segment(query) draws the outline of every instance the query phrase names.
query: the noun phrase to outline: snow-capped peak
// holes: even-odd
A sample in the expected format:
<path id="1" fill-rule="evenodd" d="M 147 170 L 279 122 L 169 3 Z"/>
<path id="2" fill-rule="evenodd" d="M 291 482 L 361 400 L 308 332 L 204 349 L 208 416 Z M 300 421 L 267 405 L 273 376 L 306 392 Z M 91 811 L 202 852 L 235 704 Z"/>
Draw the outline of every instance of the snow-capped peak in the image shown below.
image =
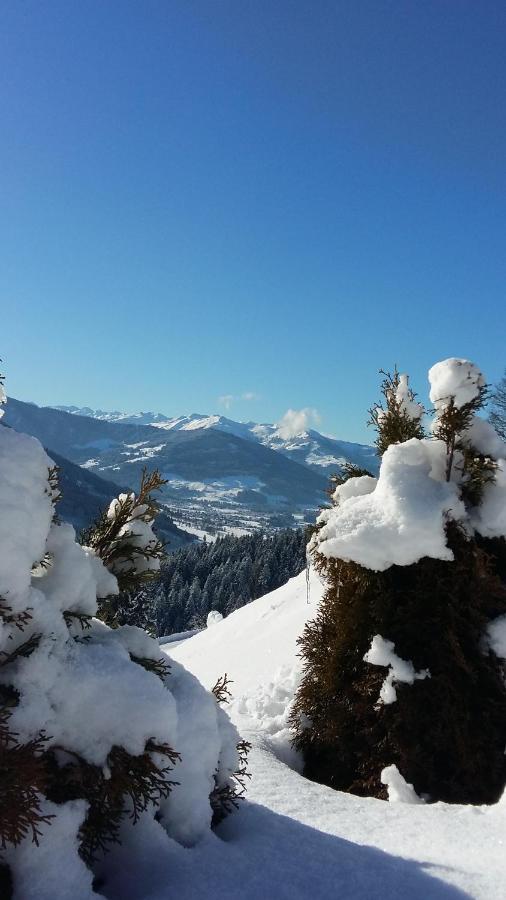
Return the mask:
<path id="1" fill-rule="evenodd" d="M 376 451 L 371 446 L 338 440 L 307 427 L 309 421 L 315 415 L 313 410 L 301 410 L 298 419 L 295 411 L 288 411 L 293 414 L 287 425 L 287 414 L 278 424 L 236 421 L 219 414 L 208 414 L 196 413 L 171 417 L 161 413 L 143 412 L 131 414 L 118 411 L 108 412 L 87 407 L 59 406 L 53 408 L 75 415 L 84 416 L 120 424 L 149 425 L 165 431 L 177 431 L 192 432 L 213 429 L 261 444 L 284 455 L 297 462 L 324 475 L 337 470 L 347 461 L 376 473 L 378 466 Z"/>

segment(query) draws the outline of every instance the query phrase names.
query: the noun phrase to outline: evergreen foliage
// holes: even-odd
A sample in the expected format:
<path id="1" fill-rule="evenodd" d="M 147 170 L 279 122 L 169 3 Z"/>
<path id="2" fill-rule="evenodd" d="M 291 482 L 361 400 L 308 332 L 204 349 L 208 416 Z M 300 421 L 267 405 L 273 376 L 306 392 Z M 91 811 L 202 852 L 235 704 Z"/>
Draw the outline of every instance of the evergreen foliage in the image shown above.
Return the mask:
<path id="1" fill-rule="evenodd" d="M 210 796 L 210 800 L 213 811 L 212 826 L 216 826 L 229 814 L 239 807 L 240 801 L 244 799 L 247 786 L 247 780 L 251 778 L 251 774 L 247 769 L 248 755 L 252 744 L 242 739 L 237 745 L 237 749 L 239 760 L 239 767 L 231 773 L 231 782 L 220 786 L 216 781 L 215 786 Z"/>
<path id="2" fill-rule="evenodd" d="M 148 582 L 144 580 L 139 588 L 133 588 L 102 600 L 99 605 L 99 617 L 111 627 L 116 627 L 124 625 L 131 625 L 141 628 L 150 634 L 156 637 L 157 629 L 157 616 L 155 600 L 155 596 L 159 582 L 161 570 L 153 573 Z"/>
<path id="3" fill-rule="evenodd" d="M 489 416 L 489 421 L 503 440 L 506 440 L 506 371 L 505 374 L 495 387 L 491 394 L 491 410 Z"/>
<path id="4" fill-rule="evenodd" d="M 136 823 L 141 811 L 168 795 L 174 783 L 166 776 L 180 756 L 167 745 L 157 745 L 148 740 L 142 754 L 134 757 L 122 747 L 113 747 L 108 757 L 107 776 L 103 767 L 91 765 L 74 753 L 54 746 L 48 749 L 46 735 L 41 731 L 37 737 L 24 743 L 18 742 L 18 736 L 10 727 L 11 711 L 22 702 L 19 692 L 9 685 L 9 672 L 18 659 L 27 659 L 39 646 L 41 635 L 35 632 L 8 651 L 0 650 L 0 670 L 2 674 L 0 693 L 0 849 L 16 846 L 28 835 L 38 845 L 41 825 L 50 823 L 54 816 L 41 813 L 43 797 L 59 805 L 79 798 L 88 802 L 88 811 L 79 833 L 79 853 L 90 866 L 100 851 L 105 851 L 111 842 L 118 842 L 121 820 L 128 815 Z M 0 597 L 0 623 L 21 633 L 28 627 L 33 628 L 32 614 L 28 609 L 15 614 L 4 599 Z M 84 630 L 90 627 L 90 615 L 67 611 L 62 615 L 69 630 L 77 624 Z M 137 658 L 131 654 L 132 660 L 162 678 L 168 675 L 168 666 L 162 662 Z M 49 468 L 47 492 L 54 506 L 59 498 L 56 468 Z M 12 886 L 7 867 L 3 866 L 0 875 L 10 887 L 3 896 L 10 897 Z M 44 558 L 44 568 L 51 567 L 51 558 Z M 154 760 L 166 759 L 166 763 L 160 764 Z M 69 760 L 62 765 L 62 755 Z"/>
<path id="5" fill-rule="evenodd" d="M 150 630 L 152 621 L 147 613 L 147 604 L 141 590 L 144 585 L 158 576 L 160 564 L 165 555 L 163 542 L 158 539 L 151 528 L 159 510 L 152 492 L 159 490 L 166 482 L 157 470 L 149 473 L 144 468 L 138 493 L 120 494 L 89 528 L 81 534 L 81 543 L 92 549 L 117 580 L 120 594 L 101 599 L 98 616 L 112 628 L 123 624 L 133 624 Z"/>
<path id="6" fill-rule="evenodd" d="M 40 836 L 40 825 L 50 821 L 50 816 L 41 814 L 41 794 L 46 782 L 46 775 L 44 763 L 44 736 L 41 732 L 38 738 L 24 743 L 19 743 L 17 734 L 11 731 L 9 727 L 10 710 L 5 703 L 6 697 L 4 693 L 0 707 L 0 793 L 2 806 L 0 816 L 0 848 L 5 850 L 8 844 L 18 845 L 27 835 L 37 844 Z"/>
<path id="7" fill-rule="evenodd" d="M 255 599 L 279 587 L 303 570 L 306 564 L 307 532 L 303 529 L 297 530 L 287 529 L 268 537 L 261 533 L 240 537 L 226 536 L 214 542 L 195 543 L 170 554 L 162 567 L 159 580 L 143 589 L 143 608 L 156 617 L 156 628 L 159 635 L 181 632 L 189 629 L 205 627 L 208 613 L 215 609 L 225 616 Z"/>
<path id="8" fill-rule="evenodd" d="M 483 408 L 487 398 L 487 385 L 478 385 L 476 395 L 468 403 L 458 404 L 453 396 L 447 398 L 440 411 L 436 413 L 433 429 L 434 437 L 443 441 L 446 447 L 446 482 L 450 481 L 457 452 L 463 457 L 460 466 L 464 486 L 471 479 L 473 486 L 473 491 L 468 501 L 478 506 L 481 497 L 481 490 L 487 481 L 491 480 L 493 468 L 486 464 L 487 460 L 484 456 L 476 452 L 464 439 L 464 432 L 469 428 L 476 413 Z"/>
<path id="9" fill-rule="evenodd" d="M 321 524 L 316 528 L 311 547 L 314 564 L 327 585 L 316 619 L 308 623 L 299 641 L 303 665 L 303 676 L 291 715 L 295 746 L 304 754 L 306 776 L 337 789 L 386 799 L 387 791 L 381 780 L 382 769 L 393 764 L 421 796 L 449 802 L 491 803 L 498 800 L 506 783 L 506 690 L 504 662 L 484 646 L 485 629 L 492 619 L 506 613 L 505 565 L 506 545 L 504 538 L 487 539 L 468 533 L 458 522 L 446 518 L 446 543 L 453 553 L 454 561 L 425 557 L 410 565 L 392 565 L 378 572 L 357 563 L 322 554 L 320 550 Z M 482 385 L 470 402 L 457 404 L 452 396 L 438 406 L 433 430 L 435 438 L 445 442 L 444 478 L 458 482 L 460 495 L 468 511 L 481 502 L 485 486 L 494 480 L 495 463 L 475 450 L 462 434 L 485 401 L 486 387 Z M 376 634 L 391 640 L 400 659 L 410 661 L 416 671 L 429 670 L 429 676 L 407 683 L 396 683 L 396 701 L 385 703 L 378 699 L 385 676 L 383 665 L 372 665 L 364 659 Z M 383 452 L 394 435 L 398 441 L 421 436 L 411 434 L 403 411 L 390 404 L 388 392 L 395 381 L 388 376 L 382 386 L 389 411 L 388 419 L 377 415 L 378 449 Z"/>
<path id="10" fill-rule="evenodd" d="M 244 740 L 240 740 L 237 745 L 238 768 L 232 772 L 227 784 L 220 784 L 217 772 L 214 779 L 215 785 L 210 796 L 210 800 L 213 813 L 212 823 L 213 827 L 219 824 L 230 813 L 239 807 L 239 802 L 245 798 L 247 780 L 251 778 L 251 774 L 247 768 L 249 752 L 252 744 Z M 232 696 L 228 686 L 232 683 L 226 673 L 218 678 L 212 690 L 218 704 L 227 704 Z"/>
<path id="11" fill-rule="evenodd" d="M 159 745 L 149 740 L 142 755 L 134 756 L 121 747 L 113 747 L 107 758 L 107 768 L 91 765 L 74 753 L 65 753 L 69 760 L 62 765 L 53 749 L 45 761 L 48 775 L 46 786 L 46 797 L 58 804 L 85 797 L 89 805 L 88 813 L 79 833 L 79 852 L 84 861 L 91 866 L 99 856 L 108 850 L 110 844 L 119 842 L 119 833 L 122 820 L 127 817 L 135 824 L 151 803 L 158 805 L 162 798 L 167 798 L 172 787 L 178 783 L 167 777 L 181 756 L 167 745 Z M 166 758 L 166 764 L 158 765 L 153 754 Z"/>
<path id="12" fill-rule="evenodd" d="M 373 425 L 377 431 L 377 436 L 375 444 L 381 456 L 390 444 L 405 441 L 411 438 L 424 438 L 424 432 L 421 423 L 421 416 L 424 408 L 416 402 L 416 395 L 409 387 L 407 377 L 401 375 L 395 366 L 393 374 L 382 370 L 380 374 L 384 376 L 381 385 L 381 392 L 383 396 L 383 402 L 376 402 L 369 411 L 369 425 Z M 342 473 L 351 477 L 349 471 Z"/>

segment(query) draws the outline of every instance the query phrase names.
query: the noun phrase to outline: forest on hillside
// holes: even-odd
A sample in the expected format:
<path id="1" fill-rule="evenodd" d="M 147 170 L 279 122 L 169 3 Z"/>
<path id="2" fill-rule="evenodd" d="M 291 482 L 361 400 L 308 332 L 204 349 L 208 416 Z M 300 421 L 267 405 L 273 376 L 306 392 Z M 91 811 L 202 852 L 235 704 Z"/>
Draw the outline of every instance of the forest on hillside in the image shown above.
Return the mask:
<path id="1" fill-rule="evenodd" d="M 143 605 L 149 607 L 159 636 L 205 626 L 208 613 L 215 609 L 225 616 L 255 599 L 281 586 L 304 569 L 306 562 L 307 531 L 303 529 L 286 529 L 270 536 L 260 533 L 239 537 L 225 536 L 213 542 L 196 543 L 180 549 L 170 555 L 162 567 L 159 580 L 144 589 Z"/>

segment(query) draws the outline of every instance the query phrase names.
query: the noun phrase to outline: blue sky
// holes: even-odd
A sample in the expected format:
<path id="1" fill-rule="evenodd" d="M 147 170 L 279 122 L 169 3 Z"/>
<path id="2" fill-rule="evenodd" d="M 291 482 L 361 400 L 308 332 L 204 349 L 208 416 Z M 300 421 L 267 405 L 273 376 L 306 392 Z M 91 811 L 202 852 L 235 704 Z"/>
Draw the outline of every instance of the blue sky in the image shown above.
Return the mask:
<path id="1" fill-rule="evenodd" d="M 217 398 L 230 396 L 228 415 L 276 422 L 287 408 L 314 407 L 320 412 L 322 430 L 347 439 L 372 439 L 364 427 L 367 408 L 377 396 L 378 368 L 399 365 L 425 400 L 427 367 L 452 354 L 478 361 L 490 381 L 498 380 L 506 365 L 506 6 L 505 2 L 378 0 L 185 0 L 5 1 L 0 8 L 0 204 L 0 348 L 10 394 L 42 404 L 64 403 L 136 410 L 156 409 L 172 414 L 226 410 Z"/>

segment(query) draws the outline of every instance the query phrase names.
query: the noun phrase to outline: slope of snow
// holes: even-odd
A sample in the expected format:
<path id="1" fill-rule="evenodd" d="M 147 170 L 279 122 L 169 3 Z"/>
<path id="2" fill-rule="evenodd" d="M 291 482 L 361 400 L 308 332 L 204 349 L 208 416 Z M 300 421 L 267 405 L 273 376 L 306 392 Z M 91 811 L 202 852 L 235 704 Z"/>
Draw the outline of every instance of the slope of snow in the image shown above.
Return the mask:
<path id="1" fill-rule="evenodd" d="M 315 615 L 321 592 L 321 585 L 317 576 L 311 571 L 309 598 L 309 604 L 307 598 L 306 577 L 304 572 L 283 586 L 234 612 L 212 628 L 200 632 L 179 648 L 177 658 L 188 668 L 196 673 L 203 684 L 213 686 L 217 677 L 226 671 L 233 682 L 234 706 L 242 696 L 252 697 L 256 690 L 274 680 L 279 670 L 288 667 L 299 670 L 296 641 L 302 630 L 307 619 Z"/>
<path id="2" fill-rule="evenodd" d="M 283 587 L 231 614 L 228 618 L 167 651 L 210 687 L 225 670 L 233 681 L 234 700 L 228 708 L 232 718 L 253 745 L 250 757 L 251 780 L 246 803 L 211 836 L 187 853 L 174 846 L 170 870 L 146 862 L 145 893 L 140 893 L 129 885 L 128 861 L 124 852 L 113 898 L 163 900 L 169 896 L 160 886 L 165 876 L 172 895 L 182 898 L 222 898 L 254 900 L 259 897 L 301 899 L 309 897 L 350 900 L 406 900 L 463 900 L 470 897 L 482 900 L 503 900 L 506 871 L 506 801 L 490 807 L 411 804 L 354 797 L 305 780 L 298 772 L 298 761 L 290 750 L 285 718 L 301 671 L 296 642 L 306 620 L 314 616 L 322 589 L 315 575 L 311 575 L 309 603 L 304 572 Z"/>

